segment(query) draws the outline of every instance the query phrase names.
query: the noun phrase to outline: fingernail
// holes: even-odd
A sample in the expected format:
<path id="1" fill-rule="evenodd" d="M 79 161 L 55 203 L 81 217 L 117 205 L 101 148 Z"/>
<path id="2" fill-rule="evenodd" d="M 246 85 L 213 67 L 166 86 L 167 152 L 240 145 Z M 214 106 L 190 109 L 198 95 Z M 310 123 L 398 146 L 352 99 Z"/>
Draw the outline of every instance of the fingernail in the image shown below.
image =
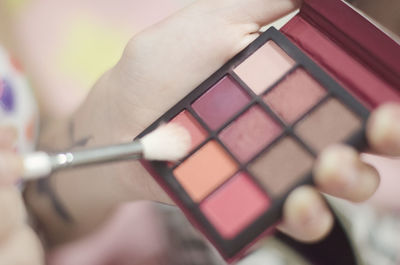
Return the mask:
<path id="1" fill-rule="evenodd" d="M 329 232 L 332 227 L 333 222 L 333 218 L 327 205 L 318 191 L 311 187 L 307 186 L 299 187 L 289 195 L 284 207 L 284 226 L 280 227 L 280 229 L 301 241 L 310 242 L 314 242 L 322 238 Z"/>
<path id="2" fill-rule="evenodd" d="M 343 189 L 350 189 L 356 185 L 359 180 L 361 162 L 357 151 L 350 147 L 340 145 L 332 146 L 321 153 L 314 170 L 316 184 L 323 188 L 329 186 L 329 191 L 336 190 L 343 193 Z"/>
<path id="3" fill-rule="evenodd" d="M 374 149 L 382 153 L 392 155 L 400 155 L 400 107 L 394 104 L 389 104 L 380 108 L 372 115 L 369 124 L 368 122 L 367 135 L 369 141 Z"/>
<path id="4" fill-rule="evenodd" d="M 371 166 L 367 165 L 363 165 L 363 166 L 360 170 L 360 171 L 359 175 L 362 176 L 357 184 L 358 185 L 357 189 L 353 189 L 352 201 L 355 202 L 361 202 L 366 200 L 372 196 L 378 188 L 380 183 L 379 173 L 378 173 L 376 169 Z"/>
<path id="5" fill-rule="evenodd" d="M 326 206 L 321 199 L 318 193 L 310 187 L 302 187 L 297 189 L 292 193 L 288 199 L 287 203 L 291 204 L 292 210 L 289 214 L 291 214 L 293 218 L 287 218 L 290 220 L 295 220 L 294 226 L 301 227 L 308 226 L 315 222 L 319 217 L 322 213 L 326 212 Z"/>
<path id="6" fill-rule="evenodd" d="M 321 199 L 317 199 L 316 197 L 309 197 L 307 201 L 305 202 L 308 206 L 303 209 L 303 210 L 299 217 L 299 223 L 302 227 L 306 226 L 308 227 L 314 225 L 319 221 L 321 217 L 327 215 L 328 213 L 326 209 L 326 205 L 324 203 L 323 204 Z"/>

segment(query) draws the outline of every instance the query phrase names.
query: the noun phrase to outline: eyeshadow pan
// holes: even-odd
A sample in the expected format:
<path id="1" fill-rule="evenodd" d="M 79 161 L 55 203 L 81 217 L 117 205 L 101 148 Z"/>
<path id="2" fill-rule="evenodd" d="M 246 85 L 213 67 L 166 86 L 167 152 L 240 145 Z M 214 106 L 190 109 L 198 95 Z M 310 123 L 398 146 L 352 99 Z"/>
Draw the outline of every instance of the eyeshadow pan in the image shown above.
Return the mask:
<path id="1" fill-rule="evenodd" d="M 295 131 L 303 140 L 317 152 L 319 152 L 329 145 L 338 142 L 342 142 L 348 139 L 354 133 L 362 128 L 362 123 L 359 117 L 358 117 L 351 111 L 336 99 L 331 98 L 308 116 L 296 126 Z"/>
<path id="2" fill-rule="evenodd" d="M 270 40 L 234 69 L 235 73 L 253 90 L 255 94 L 262 94 L 263 92 L 277 81 L 296 64 L 274 41 Z"/>
<path id="3" fill-rule="evenodd" d="M 273 140 L 275 139 L 282 130 L 278 124 L 264 111 L 258 106 L 254 106 L 247 111 L 220 133 L 219 137 L 223 142 L 236 157 L 239 160 L 243 163 L 248 161 L 264 148 Z"/>
<path id="4" fill-rule="evenodd" d="M 191 149 L 193 149 L 203 142 L 206 138 L 207 133 L 204 129 L 187 110 L 184 110 L 171 120 L 172 123 L 175 123 L 180 125 L 187 129 L 187 130 L 190 134 L 191 138 Z"/>
<path id="5" fill-rule="evenodd" d="M 326 90 L 302 68 L 298 68 L 281 82 L 271 91 L 264 97 L 265 102 L 272 107 L 275 113 L 288 123 L 292 123 L 314 106 L 322 97 L 326 95 Z"/>
<path id="6" fill-rule="evenodd" d="M 263 213 L 268 208 L 270 203 L 268 198 L 245 173 L 240 172 L 216 191 L 216 192 L 206 199 L 200 206 L 201 211 L 205 214 L 219 233 L 225 238 L 230 239 L 234 237 Z"/>
<path id="7" fill-rule="evenodd" d="M 238 83 L 229 76 L 225 76 L 196 101 L 191 105 L 196 112 L 210 128 L 214 130 L 219 128 L 225 122 L 235 114 L 250 101 L 249 96 L 241 87 Z"/>
<path id="8" fill-rule="evenodd" d="M 238 166 L 234 161 L 216 141 L 210 141 L 197 151 L 173 171 L 176 178 L 190 196 L 195 202 L 199 202 L 230 177 L 237 171 Z"/>
<path id="9" fill-rule="evenodd" d="M 311 170 L 313 163 L 313 157 L 306 152 L 296 141 L 288 136 L 280 141 L 265 153 L 255 160 L 250 166 L 250 172 L 255 176 L 271 195 L 276 196 L 280 196 L 289 191 L 290 188 L 299 181 L 305 174 Z"/>

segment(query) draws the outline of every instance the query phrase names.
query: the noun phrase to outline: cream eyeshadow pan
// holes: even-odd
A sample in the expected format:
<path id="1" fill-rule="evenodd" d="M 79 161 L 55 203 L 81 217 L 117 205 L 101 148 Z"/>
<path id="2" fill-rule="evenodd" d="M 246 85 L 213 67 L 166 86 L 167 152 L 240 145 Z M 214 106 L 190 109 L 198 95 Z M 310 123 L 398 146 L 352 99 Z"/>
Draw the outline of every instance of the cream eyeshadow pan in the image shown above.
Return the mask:
<path id="1" fill-rule="evenodd" d="M 364 107 L 320 68 L 276 30 L 271 28 L 245 50 L 239 54 L 186 97 L 144 132 L 152 131 L 160 122 L 169 122 L 178 123 L 187 128 L 192 137 L 192 150 L 187 157 L 175 164 L 160 162 L 142 162 L 170 195 L 194 224 L 199 227 L 215 245 L 226 259 L 232 258 L 257 237 L 279 221 L 284 200 L 293 189 L 303 184 L 312 184 L 312 167 L 318 152 L 328 145 L 337 142 L 346 142 L 360 148 L 365 145 L 364 130 L 365 121 L 369 113 Z"/>

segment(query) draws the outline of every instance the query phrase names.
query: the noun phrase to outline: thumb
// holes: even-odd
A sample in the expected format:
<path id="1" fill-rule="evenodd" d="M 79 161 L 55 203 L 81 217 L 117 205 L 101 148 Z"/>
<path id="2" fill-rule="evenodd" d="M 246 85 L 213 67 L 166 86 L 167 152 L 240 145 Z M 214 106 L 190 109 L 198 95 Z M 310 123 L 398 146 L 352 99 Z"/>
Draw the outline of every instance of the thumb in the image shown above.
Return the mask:
<path id="1" fill-rule="evenodd" d="M 95 240 L 94 237 L 91 237 L 66 245 L 60 247 L 54 250 L 49 254 L 48 259 L 48 264 L 51 265 L 103 265 L 110 264 L 111 259 L 111 255 L 110 251 L 105 248 L 104 240 Z"/>
<path id="2" fill-rule="evenodd" d="M 55 249 L 49 256 L 48 261 L 48 265 L 98 265 L 121 264 L 160 264 L 165 257 L 167 247 L 165 226 L 160 222 L 161 217 L 157 211 L 153 204 L 145 202 L 136 202 L 124 205 L 115 211 L 113 215 L 100 229 L 89 236 L 80 240 Z"/>

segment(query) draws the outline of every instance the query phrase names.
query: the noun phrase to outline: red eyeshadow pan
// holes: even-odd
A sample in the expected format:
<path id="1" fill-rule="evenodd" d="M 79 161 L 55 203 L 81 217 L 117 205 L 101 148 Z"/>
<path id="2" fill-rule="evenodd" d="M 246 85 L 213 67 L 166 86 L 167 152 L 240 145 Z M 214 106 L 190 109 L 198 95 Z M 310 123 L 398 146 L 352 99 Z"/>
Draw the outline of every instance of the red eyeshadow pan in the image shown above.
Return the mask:
<path id="1" fill-rule="evenodd" d="M 223 237 L 229 239 L 234 237 L 263 213 L 268 208 L 270 203 L 267 197 L 245 173 L 239 173 L 203 202 L 200 206 L 200 208 Z"/>
<path id="2" fill-rule="evenodd" d="M 196 101 L 193 103 L 192 107 L 196 112 L 210 128 L 214 130 L 219 128 L 225 122 L 244 107 L 250 100 L 248 95 L 243 90 L 238 83 L 228 76 L 226 76 L 210 89 Z"/>
<path id="3" fill-rule="evenodd" d="M 220 133 L 219 137 L 223 142 L 242 163 L 248 162 L 252 158 L 280 134 L 282 130 L 278 124 L 258 106 L 256 106 L 251 108 Z"/>
<path id="4" fill-rule="evenodd" d="M 203 142 L 206 138 L 207 133 L 195 119 L 188 111 L 184 110 L 174 118 L 170 121 L 173 123 L 179 124 L 180 125 L 187 129 L 190 134 L 191 138 L 192 146 L 191 144 L 192 149 L 193 149 Z"/>
<path id="5" fill-rule="evenodd" d="M 325 89 L 316 81 L 303 69 L 299 68 L 288 76 L 276 87 L 264 97 L 265 102 L 270 105 L 275 112 L 287 123 L 292 123 L 302 116 L 307 111 L 313 107 L 326 93 Z"/>

